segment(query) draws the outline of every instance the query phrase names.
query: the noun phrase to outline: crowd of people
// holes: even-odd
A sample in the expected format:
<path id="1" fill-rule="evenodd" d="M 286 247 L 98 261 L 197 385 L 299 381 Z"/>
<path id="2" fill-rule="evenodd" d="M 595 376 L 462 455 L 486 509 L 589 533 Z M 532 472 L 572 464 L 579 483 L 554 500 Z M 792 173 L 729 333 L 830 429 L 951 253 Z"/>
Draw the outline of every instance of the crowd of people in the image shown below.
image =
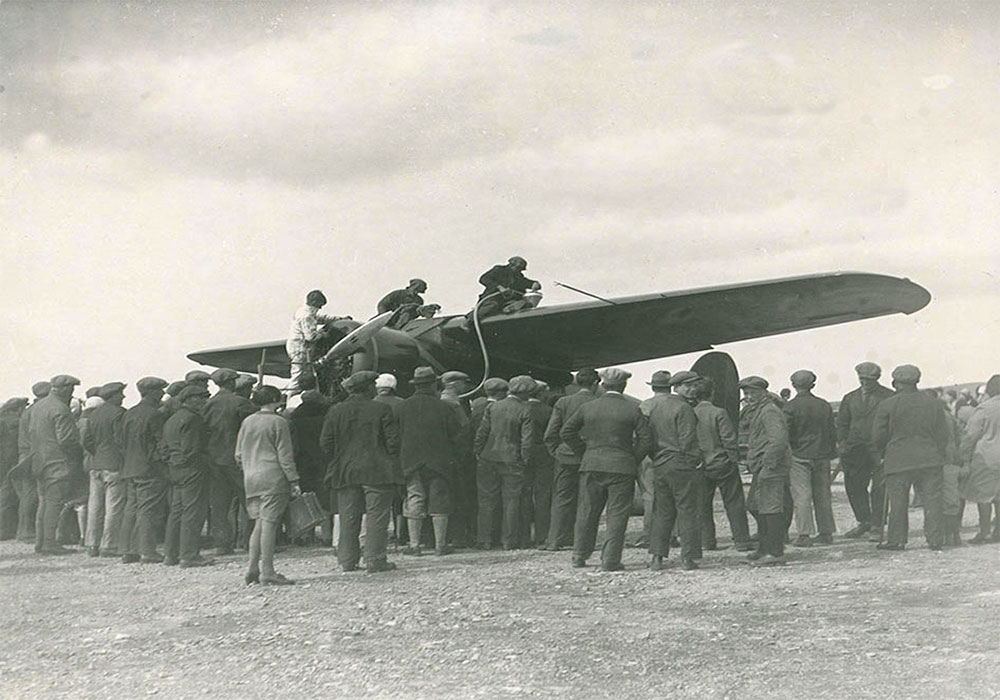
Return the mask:
<path id="1" fill-rule="evenodd" d="M 631 375 L 622 369 L 581 369 L 563 396 L 530 376 L 486 380 L 483 396 L 469 402 L 470 377 L 461 372 L 416 368 L 404 399 L 393 375 L 360 370 L 342 381 L 347 398 L 330 406 L 322 393 L 307 390 L 296 408 L 286 410 L 283 392 L 229 369 L 190 372 L 179 382 L 146 376 L 135 383 L 139 402 L 125 409 L 126 383 L 112 382 L 86 390 L 82 403 L 72 397 L 80 381 L 66 374 L 33 385 L 34 400 L 10 398 L 0 410 L 0 538 L 33 541 L 40 556 L 79 552 L 63 545 L 82 543 L 90 556 L 119 557 L 122 562 L 202 567 L 215 561 L 201 553 L 205 528 L 218 557 L 247 549 L 246 584 L 285 585 L 293 582 L 275 570 L 274 556 L 292 500 L 311 492 L 329 515 L 318 526 L 320 542 L 334 547 L 342 570 L 380 572 L 396 568 L 387 556 L 389 537 L 395 537 L 406 555 L 448 555 L 457 547 L 569 550 L 573 567 L 584 567 L 597 547 L 599 519 L 606 516 L 606 536 L 599 550 L 603 570 L 619 571 L 637 486 L 645 502 L 644 535 L 651 570 L 663 569 L 674 547 L 684 570 L 698 569 L 703 550 L 718 549 L 713 512 L 714 493 L 719 492 L 736 548 L 756 567 L 782 565 L 787 541 L 799 547 L 831 545 L 837 529 L 831 502 L 832 461 L 837 457 L 855 522 L 844 538 L 870 538 L 883 550 L 903 550 L 907 543 L 911 486 L 924 511 L 924 536 L 931 550 L 957 544 L 965 501 L 978 503 L 980 528 L 972 543 L 1000 542 L 1000 449 L 1000 374 L 987 381 L 984 400 L 960 418 L 934 390 L 919 390 L 920 370 L 909 364 L 894 369 L 891 389 L 880 384 L 880 367 L 867 361 L 856 366 L 860 387 L 844 396 L 837 411 L 813 393 L 816 375 L 801 369 L 789 378 L 795 394 L 784 400 L 761 376 L 740 379 L 743 401 L 737 421 L 715 403 L 714 381 L 690 371 L 656 371 L 648 381 L 654 396 L 642 402 L 625 393 Z M 316 529 L 287 536 L 316 538 Z M 750 533 L 748 513 L 756 520 L 756 536 Z M 751 474 L 746 493 L 741 471 Z"/>

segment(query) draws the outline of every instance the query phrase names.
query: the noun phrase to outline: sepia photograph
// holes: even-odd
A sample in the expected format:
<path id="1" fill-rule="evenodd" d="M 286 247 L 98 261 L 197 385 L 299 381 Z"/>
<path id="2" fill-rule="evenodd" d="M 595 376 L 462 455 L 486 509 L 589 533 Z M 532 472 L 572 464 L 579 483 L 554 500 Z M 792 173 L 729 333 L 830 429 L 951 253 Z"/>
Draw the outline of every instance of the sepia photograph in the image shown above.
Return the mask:
<path id="1" fill-rule="evenodd" d="M 975 0 L 884 2 L 873 0 L 574 0 L 0 0 L 0 630 L 0 698 L 403 698 L 982 699 L 1000 696 L 1000 4 Z"/>

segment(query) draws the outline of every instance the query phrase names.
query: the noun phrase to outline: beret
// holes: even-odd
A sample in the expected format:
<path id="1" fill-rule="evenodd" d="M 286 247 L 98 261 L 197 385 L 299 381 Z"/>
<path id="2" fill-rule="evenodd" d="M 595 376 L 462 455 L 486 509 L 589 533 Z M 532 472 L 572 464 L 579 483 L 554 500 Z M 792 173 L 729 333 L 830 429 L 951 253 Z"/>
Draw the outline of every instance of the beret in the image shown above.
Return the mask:
<path id="1" fill-rule="evenodd" d="M 182 402 L 183 402 L 190 398 L 197 397 L 209 397 L 209 391 L 201 386 L 190 385 L 185 387 L 179 394 L 177 398 Z"/>
<path id="2" fill-rule="evenodd" d="M 373 384 L 378 376 L 376 372 L 368 370 L 363 370 L 354 373 L 349 377 L 341 382 L 341 386 L 349 392 L 356 393 L 368 386 Z"/>
<path id="3" fill-rule="evenodd" d="M 483 388 L 485 392 L 496 392 L 508 390 L 509 386 L 507 381 L 501 378 L 490 378 L 485 381 Z"/>
<path id="4" fill-rule="evenodd" d="M 100 390 L 98 394 L 102 399 L 106 399 L 124 391 L 126 384 L 122 382 L 110 382 L 101 386 Z"/>
<path id="5" fill-rule="evenodd" d="M 100 386 L 94 386 L 87 389 L 85 393 L 85 397 L 88 398 L 95 396 L 98 396 L 101 388 Z"/>
<path id="6" fill-rule="evenodd" d="M 16 398 L 11 398 L 4 402 L 0 410 L 7 411 L 15 410 L 20 407 L 25 407 L 28 403 L 28 399 L 25 397 L 14 397 Z"/>
<path id="7" fill-rule="evenodd" d="M 919 382 L 921 375 L 919 368 L 913 365 L 905 364 L 895 368 L 892 373 L 892 380 L 905 383 L 915 383 Z"/>
<path id="8" fill-rule="evenodd" d="M 165 389 L 165 393 L 173 397 L 179 396 L 179 394 L 188 384 L 184 381 L 176 381 L 169 384 Z"/>
<path id="9" fill-rule="evenodd" d="M 227 368 L 219 368 L 211 373 L 210 378 L 215 384 L 220 385 L 227 382 L 234 381 L 240 377 L 239 373 L 234 370 Z"/>
<path id="10" fill-rule="evenodd" d="M 136 387 L 141 395 L 145 395 L 146 393 L 160 389 L 165 389 L 168 385 L 167 381 L 158 377 L 148 376 L 140 379 L 136 382 Z"/>
<path id="11" fill-rule="evenodd" d="M 248 375 L 244 375 L 240 374 L 237 378 L 235 382 L 237 387 L 252 386 L 256 383 L 256 378 Z"/>
<path id="12" fill-rule="evenodd" d="M 619 368 L 609 368 L 600 372 L 600 377 L 604 382 L 613 384 L 625 382 L 633 375 L 628 372 Z"/>
<path id="13" fill-rule="evenodd" d="M 882 371 L 880 367 L 876 363 L 866 361 L 859 364 L 854 368 L 859 377 L 864 378 L 878 379 L 881 375 Z"/>
<path id="14" fill-rule="evenodd" d="M 201 370 L 193 370 L 186 373 L 184 378 L 185 382 L 207 382 L 212 376 Z"/>
<path id="15" fill-rule="evenodd" d="M 468 382 L 472 380 L 466 373 L 455 370 L 445 372 L 441 376 L 441 380 L 446 383 L 461 380 Z"/>
<path id="16" fill-rule="evenodd" d="M 767 389 L 769 385 L 767 380 L 758 376 L 752 375 L 739 380 L 738 387 L 742 389 L 744 388 Z"/>
<path id="17" fill-rule="evenodd" d="M 666 387 L 670 386 L 671 372 L 664 370 L 653 372 L 651 379 L 648 383 L 651 387 L 658 388 Z"/>
<path id="18" fill-rule="evenodd" d="M 375 380 L 375 384 L 376 388 L 397 388 L 397 380 L 395 376 L 389 373 L 382 373 L 384 374 L 379 374 Z"/>
<path id="19" fill-rule="evenodd" d="M 416 384 L 433 383 L 437 381 L 438 377 L 431 367 L 423 366 L 415 369 L 411 383 Z"/>
<path id="20" fill-rule="evenodd" d="M 536 385 L 535 381 L 532 377 L 525 375 L 520 375 L 512 378 L 509 382 L 508 387 L 510 392 L 516 394 L 529 393 L 533 391 Z"/>
<path id="21" fill-rule="evenodd" d="M 811 370 L 798 370 L 791 375 L 790 380 L 793 386 L 799 386 L 815 384 L 817 377 Z"/>
<path id="22" fill-rule="evenodd" d="M 50 381 L 51 387 L 55 388 L 67 386 L 75 386 L 80 384 L 80 380 L 70 375 L 64 375 L 55 375 Z"/>
<path id="23" fill-rule="evenodd" d="M 86 410 L 91 410 L 99 407 L 105 404 L 105 400 L 98 396 L 93 396 L 87 398 L 82 407 Z"/>
<path id="24" fill-rule="evenodd" d="M 700 379 L 700 377 L 697 373 L 690 371 L 680 371 L 672 376 L 669 382 L 670 387 L 691 382 Z"/>
<path id="25" fill-rule="evenodd" d="M 326 397 L 318 390 L 307 390 L 301 394 L 301 400 L 303 404 L 326 404 Z"/>
<path id="26" fill-rule="evenodd" d="M 51 387 L 51 383 L 46 381 L 41 381 L 32 385 L 31 390 L 34 396 L 38 398 L 44 397 L 50 393 Z"/>
<path id="27" fill-rule="evenodd" d="M 577 384 L 585 383 L 590 384 L 596 383 L 599 379 L 597 371 L 592 368 L 585 368 L 578 371 L 576 374 L 575 380 Z"/>

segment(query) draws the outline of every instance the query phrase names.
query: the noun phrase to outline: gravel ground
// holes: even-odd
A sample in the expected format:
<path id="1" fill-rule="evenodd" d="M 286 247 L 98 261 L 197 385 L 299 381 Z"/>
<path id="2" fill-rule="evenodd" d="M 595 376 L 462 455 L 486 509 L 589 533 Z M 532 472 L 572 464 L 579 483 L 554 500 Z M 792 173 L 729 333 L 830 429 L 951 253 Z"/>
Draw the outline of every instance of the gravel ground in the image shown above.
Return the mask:
<path id="1" fill-rule="evenodd" d="M 877 553 L 872 544 L 837 539 L 835 546 L 791 549 L 788 567 L 751 571 L 732 548 L 706 554 L 701 571 L 683 572 L 675 558 L 664 572 L 647 572 L 642 551 L 627 549 L 625 573 L 570 569 L 568 553 L 467 551 L 446 558 L 393 556 L 400 569 L 388 574 L 339 573 L 329 548 L 290 549 L 279 554 L 279 569 L 300 583 L 289 588 L 244 587 L 242 557 L 225 557 L 208 569 L 183 570 L 74 556 L 41 558 L 26 544 L 0 542 L 0 620 L 4 641 L 0 655 L 0 696 L 115 698 L 143 696 L 244 698 L 325 696 L 437 698 L 514 697 L 570 698 L 627 697 L 752 698 L 987 698 L 1000 696 L 1000 544 L 930 553 L 916 526 L 907 552 Z M 839 483 L 834 494 L 839 524 L 852 522 Z M 724 515 L 716 513 L 722 544 L 729 543 Z M 976 515 L 971 507 L 966 510 L 966 538 Z M 911 525 L 920 526 L 920 512 L 911 510 Z M 630 530 L 639 531 L 642 520 L 634 517 Z"/>

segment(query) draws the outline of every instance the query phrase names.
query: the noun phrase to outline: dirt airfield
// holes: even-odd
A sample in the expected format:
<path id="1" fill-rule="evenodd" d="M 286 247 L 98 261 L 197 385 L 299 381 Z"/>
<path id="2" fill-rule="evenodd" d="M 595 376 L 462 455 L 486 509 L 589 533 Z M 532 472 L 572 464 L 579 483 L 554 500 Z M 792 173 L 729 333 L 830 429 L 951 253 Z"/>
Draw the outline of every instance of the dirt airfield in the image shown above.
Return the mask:
<path id="1" fill-rule="evenodd" d="M 278 588 L 243 585 L 243 557 L 231 555 L 204 569 L 182 570 L 85 556 L 38 557 L 26 543 L 0 542 L 0 698 L 267 697 L 464 698 L 988 698 L 1000 696 L 1000 544 L 930 552 L 922 540 L 920 511 L 912 510 L 910 547 L 903 553 L 875 552 L 873 544 L 837 538 L 833 547 L 789 548 L 790 565 L 770 570 L 749 569 L 732 548 L 706 553 L 700 571 L 683 572 L 676 557 L 665 572 L 647 572 L 643 550 L 626 550 L 626 572 L 605 574 L 597 569 L 570 569 L 568 553 L 462 551 L 447 558 L 390 556 L 400 568 L 388 574 L 340 573 L 328 548 L 290 548 L 280 553 L 277 567 L 299 585 Z M 840 483 L 834 491 L 836 517 L 843 530 L 852 523 Z M 722 546 L 730 543 L 723 513 L 716 512 Z M 964 538 L 972 536 L 975 510 L 968 507 Z M 641 530 L 641 518 L 632 518 L 630 540 Z"/>

